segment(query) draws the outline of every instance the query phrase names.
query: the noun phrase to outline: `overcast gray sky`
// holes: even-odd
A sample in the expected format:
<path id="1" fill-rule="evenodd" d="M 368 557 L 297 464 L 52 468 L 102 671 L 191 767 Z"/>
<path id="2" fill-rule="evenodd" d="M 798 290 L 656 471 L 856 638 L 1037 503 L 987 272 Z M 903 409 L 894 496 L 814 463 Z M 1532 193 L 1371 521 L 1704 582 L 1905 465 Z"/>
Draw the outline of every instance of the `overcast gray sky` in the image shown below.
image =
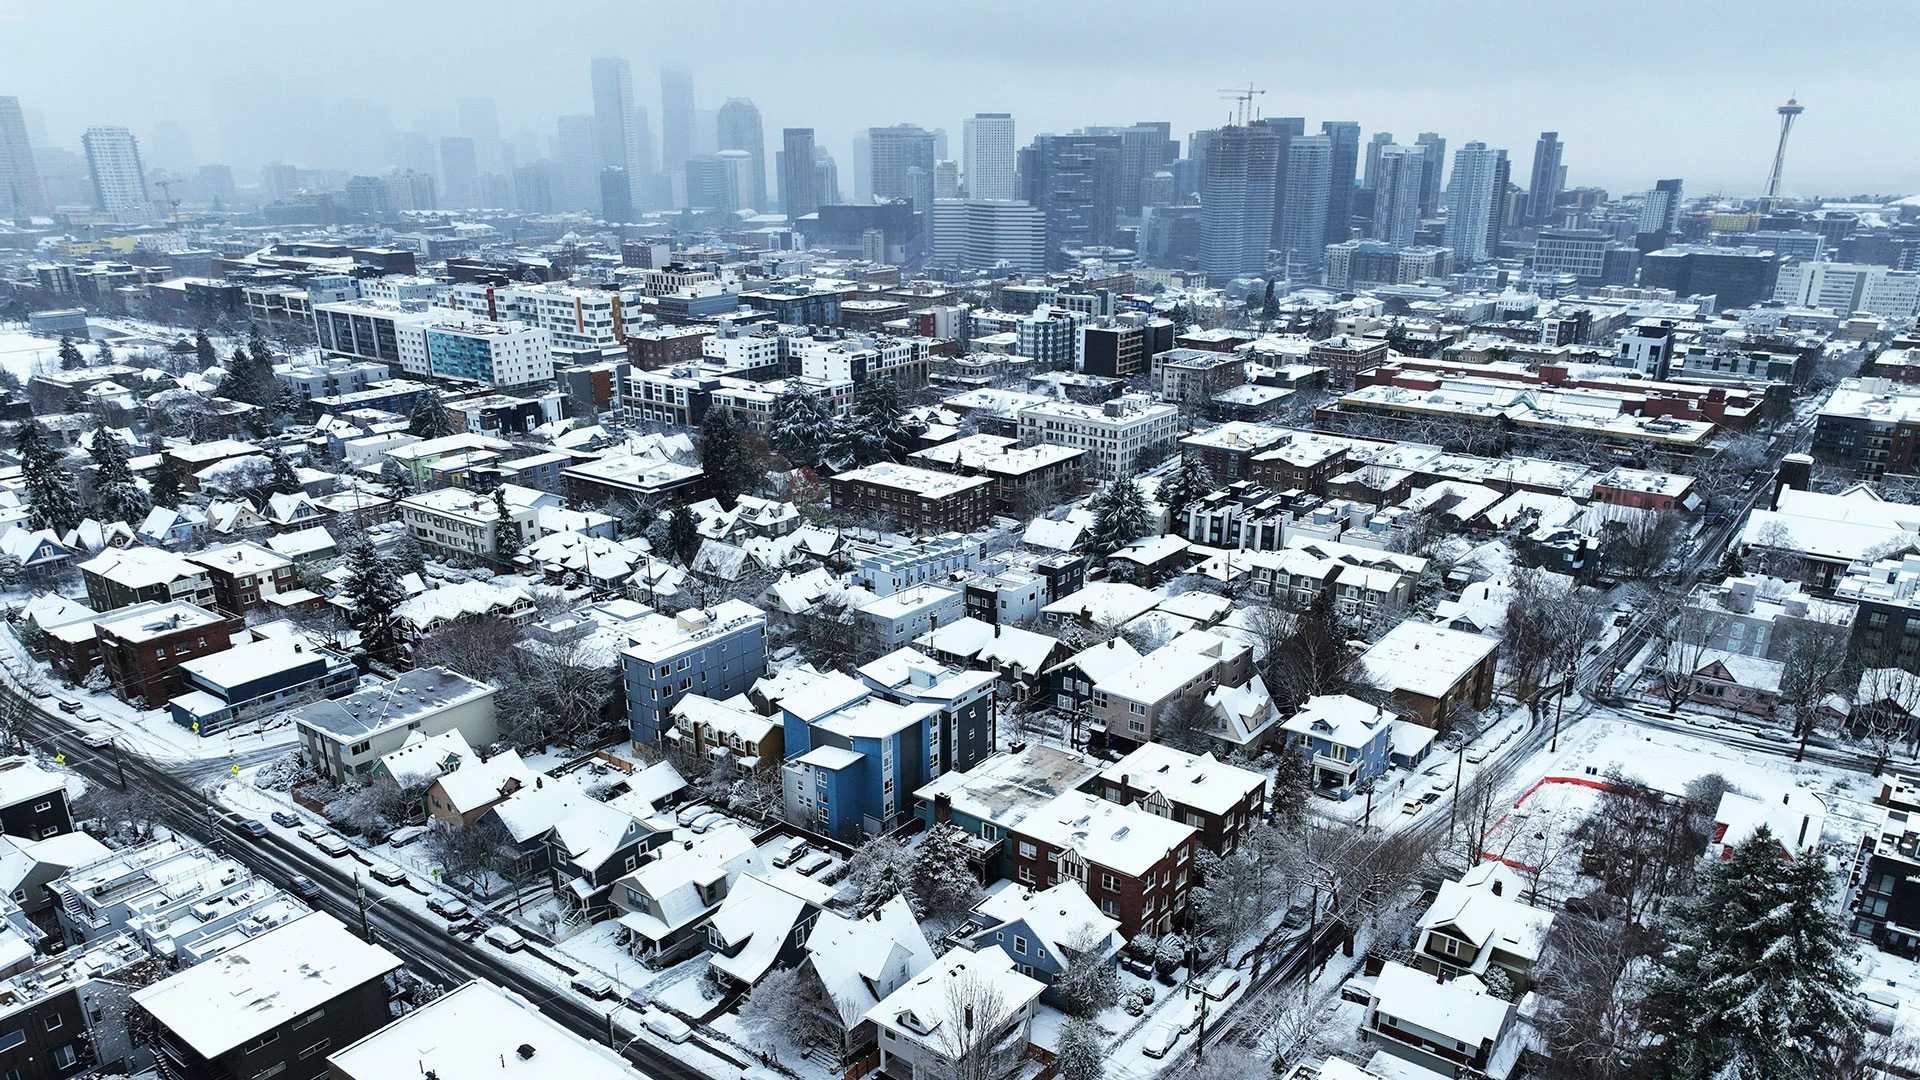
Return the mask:
<path id="1" fill-rule="evenodd" d="M 1473 138 L 1510 150 L 1521 183 L 1539 131 L 1561 131 L 1570 183 L 1632 192 L 1670 175 L 1685 178 L 1688 193 L 1751 193 L 1763 185 L 1778 125 L 1773 109 L 1794 93 L 1807 108 L 1795 131 L 1784 186 L 1795 194 L 1920 191 L 1920 23 L 1912 0 L 1556 3 L 1549 0 L 1354 0 L 1306 5 L 1183 0 L 1167 3 L 966 0 L 957 3 L 689 2 L 330 0 L 323 3 L 0 0 L 0 90 L 44 115 L 53 143 L 77 147 L 79 130 L 94 123 L 131 126 L 146 144 L 157 121 L 176 121 L 191 135 L 196 159 L 250 169 L 270 158 L 319 167 L 367 167 L 345 160 L 386 142 L 378 124 L 452 135 L 454 100 L 481 95 L 498 101 L 503 136 L 527 128 L 546 140 L 559 113 L 589 113 L 588 60 L 618 54 L 633 62 L 637 96 L 659 136 L 659 64 L 691 67 L 699 108 L 746 96 L 761 108 L 772 156 L 782 126 L 814 126 L 850 188 L 849 141 L 858 128 L 905 121 L 946 128 L 957 159 L 961 118 L 977 111 L 1012 111 L 1020 137 L 1092 124 L 1168 119 L 1179 134 L 1220 123 L 1229 108 L 1216 91 L 1249 80 L 1266 89 L 1264 114 L 1358 120 L 1366 133 L 1439 131 L 1453 148 Z"/>

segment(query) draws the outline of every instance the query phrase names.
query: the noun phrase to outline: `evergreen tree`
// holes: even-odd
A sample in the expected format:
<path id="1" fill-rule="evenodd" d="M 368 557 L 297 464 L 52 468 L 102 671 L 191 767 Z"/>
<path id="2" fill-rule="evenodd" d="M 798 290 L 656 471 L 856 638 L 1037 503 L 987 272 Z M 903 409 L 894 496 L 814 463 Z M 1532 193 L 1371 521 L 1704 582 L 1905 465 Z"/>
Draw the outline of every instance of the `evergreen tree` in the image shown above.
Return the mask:
<path id="1" fill-rule="evenodd" d="M 346 561 L 348 574 L 341 593 L 347 602 L 349 624 L 360 633 L 361 650 L 370 661 L 391 664 L 397 660 L 404 642 L 404 630 L 396 613 L 397 609 L 407 598 L 392 565 L 378 554 L 371 542 L 357 536 L 348 547 Z"/>
<path id="2" fill-rule="evenodd" d="M 869 917 L 896 896 L 904 897 L 917 919 L 921 915 L 922 907 L 912 888 L 909 876 L 892 863 L 881 867 L 868 878 L 857 902 L 857 909 L 861 918 Z"/>
<path id="3" fill-rule="evenodd" d="M 94 515 L 102 522 L 122 521 L 136 525 L 143 521 L 151 505 L 150 497 L 139 485 L 130 469 L 127 448 L 102 424 L 94 432 L 89 449 L 96 466 L 93 481 Z"/>
<path id="4" fill-rule="evenodd" d="M 859 385 L 845 438 L 856 464 L 863 466 L 882 461 L 901 461 L 911 451 L 911 439 L 899 417 L 906 407 L 899 387 L 891 378 L 868 378 Z"/>
<path id="5" fill-rule="evenodd" d="M 272 361 L 272 354 L 270 348 L 260 327 L 256 324 L 249 324 L 248 351 L 255 363 L 265 365 L 270 369 Z"/>
<path id="6" fill-rule="evenodd" d="M 715 497 L 724 509 L 732 509 L 739 495 L 757 487 L 759 478 L 748 441 L 751 435 L 737 424 L 729 408 L 709 408 L 701 426 L 699 454 L 709 493 Z"/>
<path id="7" fill-rule="evenodd" d="M 177 509 L 183 501 L 184 485 L 183 470 L 176 460 L 170 456 L 163 456 L 160 464 L 155 470 L 150 480 L 150 500 L 153 505 Z"/>
<path id="8" fill-rule="evenodd" d="M 1270 324 L 1279 317 L 1279 306 L 1275 293 L 1275 282 L 1271 279 L 1267 279 L 1265 286 L 1264 297 L 1261 310 L 1261 318 L 1263 322 Z"/>
<path id="9" fill-rule="evenodd" d="M 1271 804 L 1271 819 L 1276 826 L 1294 827 L 1304 823 L 1308 815 L 1311 797 L 1312 769 L 1305 752 L 1299 747 L 1282 747 L 1277 757 Z"/>
<path id="10" fill-rule="evenodd" d="M 19 429 L 16 446 L 21 460 L 22 476 L 27 503 L 31 512 L 30 523 L 35 529 L 50 529 L 61 537 L 78 525 L 83 515 L 73 491 L 72 478 L 62 464 L 64 454 L 51 444 L 43 428 L 34 420 L 29 420 Z"/>
<path id="11" fill-rule="evenodd" d="M 63 336 L 58 349 L 58 357 L 61 370 L 74 370 L 85 366 L 85 362 L 78 348 L 73 342 L 71 338 Z"/>
<path id="12" fill-rule="evenodd" d="M 95 364 L 102 366 L 112 364 L 116 361 L 115 353 L 109 341 L 103 340 L 97 344 Z"/>
<path id="13" fill-rule="evenodd" d="M 835 439 L 835 417 L 830 406 L 818 395 L 810 393 L 791 381 L 775 401 L 771 432 L 773 447 L 794 466 L 811 468 L 819 465 L 824 451 Z"/>
<path id="14" fill-rule="evenodd" d="M 380 468 L 380 477 L 383 493 L 390 499 L 397 501 L 415 493 L 415 486 L 411 473 L 394 459 L 388 458 Z"/>
<path id="15" fill-rule="evenodd" d="M 665 540 L 667 549 L 673 558 L 683 566 L 690 566 L 697 554 L 702 541 L 695 519 L 686 505 L 678 505 L 667 515 Z"/>
<path id="16" fill-rule="evenodd" d="M 426 568 L 425 553 L 411 534 L 404 532 L 393 548 L 391 556 L 395 574 L 401 578 L 410 574 L 424 575 Z"/>
<path id="17" fill-rule="evenodd" d="M 298 495 L 304 491 L 296 469 L 278 448 L 269 451 L 268 457 L 272 472 L 266 488 L 267 494 Z"/>
<path id="18" fill-rule="evenodd" d="M 409 433 L 424 439 L 442 438 L 455 433 L 453 417 L 437 390 L 425 390 L 416 397 L 409 418 Z"/>
<path id="19" fill-rule="evenodd" d="M 1062 1027 L 1056 1053 L 1056 1063 L 1062 1080 L 1102 1080 L 1105 1054 L 1101 1029 L 1092 1020 L 1071 1016 Z"/>
<path id="20" fill-rule="evenodd" d="M 492 494 L 496 513 L 494 548 L 495 559 L 503 563 L 511 564 L 521 551 L 521 539 L 518 525 L 513 518 L 503 487 L 497 487 Z"/>
<path id="21" fill-rule="evenodd" d="M 193 352 L 202 372 L 218 365 L 218 354 L 206 333 L 203 329 L 196 332 L 193 343 Z"/>
<path id="22" fill-rule="evenodd" d="M 1217 489 L 1210 471 L 1195 454 L 1183 457 L 1175 472 L 1159 488 L 1158 501 L 1168 509 L 1170 526 L 1177 531 L 1182 513 L 1193 504 Z"/>
<path id="23" fill-rule="evenodd" d="M 937 824 L 927 832 L 915 852 L 913 868 L 913 890 L 923 903 L 925 911 L 931 915 L 952 917 L 969 911 L 981 898 L 980 882 L 969 865 L 959 828 L 949 822 Z"/>
<path id="24" fill-rule="evenodd" d="M 1652 1038 L 1646 1075 L 1681 1080 L 1767 1080 L 1821 1076 L 1860 1039 L 1864 1020 L 1857 996 L 1860 974 L 1853 964 L 1854 945 L 1831 907 L 1833 883 L 1818 852 L 1788 859 L 1770 830 L 1763 825 L 1725 860 L 1709 862 L 1695 895 L 1677 902 L 1669 926 L 1672 945 L 1657 959 L 1642 1012 Z"/>
<path id="25" fill-rule="evenodd" d="M 1131 477 L 1121 477 L 1109 483 L 1093 500 L 1095 519 L 1089 532 L 1088 545 L 1097 555 L 1104 558 L 1147 532 L 1151 526 L 1151 516 L 1144 498 Z"/>

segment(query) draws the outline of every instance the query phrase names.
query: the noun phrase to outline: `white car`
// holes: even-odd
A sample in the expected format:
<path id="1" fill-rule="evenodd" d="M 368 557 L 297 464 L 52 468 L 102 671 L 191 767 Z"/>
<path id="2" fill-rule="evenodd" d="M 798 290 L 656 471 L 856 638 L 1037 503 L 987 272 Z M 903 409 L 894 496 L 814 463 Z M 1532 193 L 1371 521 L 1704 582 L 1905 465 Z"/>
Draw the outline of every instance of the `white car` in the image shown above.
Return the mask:
<path id="1" fill-rule="evenodd" d="M 1470 763 L 1478 764 L 1483 762 L 1487 757 L 1489 752 L 1487 748 L 1483 746 L 1474 746 L 1467 749 L 1465 756 L 1466 760 Z"/>
<path id="2" fill-rule="evenodd" d="M 335 858 L 339 858 L 348 854 L 350 847 L 344 839 L 336 834 L 326 833 L 313 841 L 318 849 L 329 856 Z"/>
<path id="3" fill-rule="evenodd" d="M 495 926 L 486 931 L 483 936 L 487 942 L 506 952 L 516 952 L 525 948 L 527 944 L 526 939 L 514 929 L 504 926 Z"/>
<path id="4" fill-rule="evenodd" d="M 595 1000 L 601 1000 L 613 996 L 614 988 L 612 982 L 604 976 L 588 972 L 581 972 L 572 978 L 570 984 L 573 989 Z"/>
<path id="5" fill-rule="evenodd" d="M 703 834 L 729 820 L 726 816 L 716 811 L 704 814 L 694 820 L 689 827 L 694 834 Z"/>
<path id="6" fill-rule="evenodd" d="M 1150 1028 L 1143 1041 L 1142 1052 L 1150 1058 L 1163 1058 L 1171 1052 L 1179 1037 L 1180 1030 L 1176 1024 L 1171 1022 L 1162 1022 Z"/>
<path id="7" fill-rule="evenodd" d="M 670 1014 L 656 1009 L 649 1011 L 643 1022 L 647 1029 L 655 1035 L 673 1044 L 685 1043 L 691 1036 L 691 1030 L 687 1024 Z"/>
<path id="8" fill-rule="evenodd" d="M 774 868 L 784 868 L 805 857 L 811 849 L 808 841 L 800 837 L 788 837 L 777 843 L 771 863 Z"/>
<path id="9" fill-rule="evenodd" d="M 1218 972 L 1208 981 L 1203 990 L 1205 996 L 1215 1001 L 1222 1001 L 1242 984 L 1242 975 L 1238 970 L 1226 969 Z"/>
<path id="10" fill-rule="evenodd" d="M 676 823 L 681 826 L 691 826 L 695 820 L 704 815 L 715 812 L 712 806 L 704 804 L 696 804 L 679 811 L 676 816 Z"/>

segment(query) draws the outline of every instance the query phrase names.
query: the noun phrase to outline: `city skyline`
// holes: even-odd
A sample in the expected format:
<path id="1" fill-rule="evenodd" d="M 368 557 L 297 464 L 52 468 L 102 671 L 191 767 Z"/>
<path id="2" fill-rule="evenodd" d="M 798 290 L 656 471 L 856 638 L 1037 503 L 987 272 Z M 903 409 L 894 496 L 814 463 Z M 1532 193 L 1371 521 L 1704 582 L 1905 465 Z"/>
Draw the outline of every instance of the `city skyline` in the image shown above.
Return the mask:
<path id="1" fill-rule="evenodd" d="M 693 15 L 586 3 L 570 10 L 603 32 L 513 41 L 521 56 L 509 65 L 462 63 L 484 18 L 453 19 L 438 5 L 380 8 L 348 2 L 338 12 L 381 19 L 393 48 L 374 46 L 303 71 L 272 47 L 281 29 L 260 12 L 215 3 L 185 15 L 125 7 L 97 24 L 97 49 L 129 57 L 78 79 L 57 43 L 69 21 L 64 9 L 10 10 L 0 21 L 13 42 L 6 86 L 57 146 L 76 150 L 86 127 L 127 126 L 145 143 L 165 124 L 170 143 L 184 134 L 198 163 L 219 162 L 249 172 L 270 161 L 362 172 L 390 155 L 388 133 L 461 137 L 460 101 L 493 100 L 503 140 L 535 136 L 543 153 L 560 117 L 595 112 L 588 67 L 596 57 L 625 58 L 632 67 L 635 112 L 663 117 L 648 127 L 649 159 L 669 166 L 676 155 L 662 142 L 674 123 L 660 99 L 662 67 L 685 67 L 692 75 L 696 124 L 733 97 L 756 102 L 765 132 L 808 126 L 822 147 L 845 147 L 864 129 L 905 123 L 948 132 L 954 158 L 965 119 L 981 112 L 1011 112 L 1023 144 L 1037 134 L 1148 120 L 1166 120 L 1177 137 L 1222 124 L 1230 108 L 1217 89 L 1247 79 L 1268 92 L 1257 104 L 1264 115 L 1358 121 L 1363 132 L 1425 131 L 1508 150 L 1523 181 L 1540 131 L 1559 131 L 1570 185 L 1646 191 L 1661 177 L 1686 176 L 1690 193 L 1756 194 L 1764 188 L 1780 103 L 1792 94 L 1809 106 L 1782 183 L 1784 194 L 1890 193 L 1920 188 L 1920 118 L 1883 108 L 1919 78 L 1894 61 L 1914 42 L 1905 23 L 1855 8 L 1849 64 L 1818 63 L 1818 40 L 1761 66 L 1742 62 L 1779 23 L 1750 16 L 1714 29 L 1720 45 L 1710 54 L 1679 53 L 1682 34 L 1597 52 L 1581 31 L 1506 2 L 1476 5 L 1499 29 L 1472 40 L 1432 12 L 1396 12 L 1396 38 L 1329 50 L 1325 40 L 1344 24 L 1366 25 L 1366 8 L 1289 16 L 1285 35 L 1235 34 L 1225 5 L 1190 19 L 1195 46 L 1130 69 L 1106 63 L 1130 20 L 1107 25 L 1055 8 L 1020 12 L 1023 33 L 1002 38 L 980 35 L 992 14 L 928 11 L 908 30 L 878 21 L 836 20 L 755 7 L 762 32 L 797 42 L 744 65 L 727 61 L 725 25 Z M 223 49 L 220 74 L 157 97 L 138 88 L 162 74 L 157 58 L 179 49 Z M 1350 76 L 1356 58 L 1388 63 L 1424 42 L 1486 64 L 1405 65 L 1391 88 Z M 855 58 L 867 67 L 861 80 L 820 78 L 821 62 Z M 1675 25 L 1671 8 L 1629 2 L 1615 8 Z M 1553 58 L 1575 47 L 1604 60 L 1570 71 Z M 439 40 L 445 48 L 402 51 L 400 41 Z M 1084 48 L 1053 48 L 1070 27 Z M 768 148 L 761 183 L 774 188 Z M 821 28 L 840 21 L 848 32 L 827 36 Z"/>

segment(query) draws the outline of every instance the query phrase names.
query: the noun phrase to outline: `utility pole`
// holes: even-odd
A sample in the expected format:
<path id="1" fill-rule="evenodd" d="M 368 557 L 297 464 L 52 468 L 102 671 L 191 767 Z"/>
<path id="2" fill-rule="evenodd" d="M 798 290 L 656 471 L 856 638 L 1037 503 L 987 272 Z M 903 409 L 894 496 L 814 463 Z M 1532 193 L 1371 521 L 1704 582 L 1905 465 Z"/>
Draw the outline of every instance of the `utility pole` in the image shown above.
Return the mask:
<path id="1" fill-rule="evenodd" d="M 1553 733 L 1550 743 L 1550 752 L 1557 752 L 1557 742 L 1566 699 L 1570 692 L 1575 675 L 1575 659 L 1569 658 L 1562 689 L 1556 707 Z"/>
<path id="2" fill-rule="evenodd" d="M 127 789 L 127 781 L 122 750 L 116 738 L 109 741 L 113 748 L 115 763 L 118 775 L 118 784 L 123 791 Z"/>
<path id="3" fill-rule="evenodd" d="M 364 886 L 360 876 L 356 873 L 354 878 L 355 890 L 355 895 L 363 941 L 371 944 L 372 940 L 368 918 L 368 911 Z"/>
<path id="4" fill-rule="evenodd" d="M 1370 832 L 1370 823 L 1374 797 L 1374 782 L 1369 782 L 1366 788 L 1366 804 L 1363 818 L 1362 833 Z"/>
<path id="5" fill-rule="evenodd" d="M 1316 881 L 1311 884 L 1313 895 L 1310 911 L 1309 933 L 1305 942 L 1306 951 L 1302 968 L 1303 1008 L 1310 1008 L 1312 979 L 1311 975 L 1314 946 L 1317 936 L 1317 917 L 1318 913 L 1320 884 Z"/>
<path id="6" fill-rule="evenodd" d="M 1207 1032 L 1208 999 L 1204 992 L 1201 997 L 1195 1047 L 1196 1051 L 1195 1065 L 1204 1064 L 1204 1045 Z"/>
<path id="7" fill-rule="evenodd" d="M 1456 778 L 1454 790 L 1454 797 L 1449 803 L 1449 835 L 1450 841 L 1454 835 L 1458 803 L 1462 793 L 1461 785 L 1463 777 L 1463 769 L 1465 744 L 1463 743 L 1457 751 L 1456 768 Z"/>

